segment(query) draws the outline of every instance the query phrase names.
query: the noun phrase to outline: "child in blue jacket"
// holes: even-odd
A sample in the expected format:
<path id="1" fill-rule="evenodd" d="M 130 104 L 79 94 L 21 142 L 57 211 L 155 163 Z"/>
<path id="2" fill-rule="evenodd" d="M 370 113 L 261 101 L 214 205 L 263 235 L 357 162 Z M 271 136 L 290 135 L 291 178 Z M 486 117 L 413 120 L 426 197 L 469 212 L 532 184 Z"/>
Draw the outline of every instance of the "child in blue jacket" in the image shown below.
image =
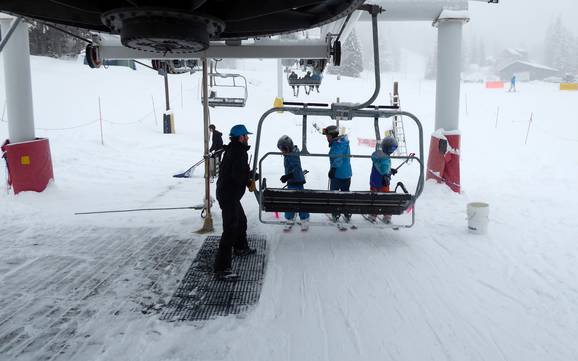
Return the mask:
<path id="1" fill-rule="evenodd" d="M 286 135 L 284 135 L 278 140 L 277 147 L 283 153 L 285 174 L 279 179 L 283 183 L 287 183 L 287 189 L 292 190 L 303 190 L 305 182 L 306 183 L 300 160 L 298 147 L 294 145 L 292 139 Z M 299 212 L 299 217 L 301 221 L 301 227 L 303 231 L 308 230 L 309 212 Z M 295 212 L 285 212 L 285 219 L 288 220 L 284 231 L 289 231 L 294 224 Z"/>
<path id="2" fill-rule="evenodd" d="M 372 168 L 370 178 L 370 190 L 373 192 L 390 192 L 389 188 L 391 176 L 392 175 L 397 173 L 396 169 L 391 169 L 391 160 L 390 156 L 398 147 L 397 141 L 394 137 L 388 136 L 381 141 L 380 149 L 375 151 L 371 156 L 372 162 Z M 384 215 L 384 222 L 389 223 L 391 222 L 391 215 Z M 377 215 L 368 215 L 369 220 L 375 222 Z"/>
<path id="3" fill-rule="evenodd" d="M 328 174 L 330 181 L 330 190 L 339 191 L 349 191 L 351 182 L 352 172 L 349 155 L 350 155 L 350 150 L 349 141 L 346 136 L 339 136 L 339 130 L 337 126 L 333 125 L 325 128 L 323 131 L 329 144 L 330 149 L 329 153 L 330 167 Z M 351 217 L 351 214 L 344 214 L 345 221 L 348 222 Z M 333 214 L 334 221 L 338 220 L 341 214 Z"/>

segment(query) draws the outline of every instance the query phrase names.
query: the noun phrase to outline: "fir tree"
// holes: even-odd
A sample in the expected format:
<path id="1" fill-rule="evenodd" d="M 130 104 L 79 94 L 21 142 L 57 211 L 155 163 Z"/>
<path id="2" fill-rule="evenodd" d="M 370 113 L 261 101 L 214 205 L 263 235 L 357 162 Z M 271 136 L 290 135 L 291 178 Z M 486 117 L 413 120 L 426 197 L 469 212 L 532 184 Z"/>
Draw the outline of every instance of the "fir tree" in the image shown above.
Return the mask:
<path id="1" fill-rule="evenodd" d="M 437 76 L 437 43 L 435 43 L 433 49 L 433 54 L 431 54 L 428 58 L 428 60 L 425 71 L 425 79 L 430 80 L 435 80 Z"/>
<path id="2" fill-rule="evenodd" d="M 574 73 L 578 71 L 578 39 L 564 26 L 560 17 L 559 17 L 550 25 L 545 38 L 545 56 L 544 56 L 546 64 L 561 71 L 561 73 Z"/>
<path id="3" fill-rule="evenodd" d="M 56 57 L 76 55 L 88 44 L 79 39 L 33 20 L 29 27 L 30 51 L 31 55 L 39 55 Z M 84 38 L 89 38 L 89 32 L 86 30 L 68 26 L 60 26 L 66 30 Z"/>
<path id="4" fill-rule="evenodd" d="M 477 64 L 481 66 L 482 66 L 486 65 L 486 54 L 484 41 L 481 39 L 480 38 L 478 45 L 478 53 Z"/>

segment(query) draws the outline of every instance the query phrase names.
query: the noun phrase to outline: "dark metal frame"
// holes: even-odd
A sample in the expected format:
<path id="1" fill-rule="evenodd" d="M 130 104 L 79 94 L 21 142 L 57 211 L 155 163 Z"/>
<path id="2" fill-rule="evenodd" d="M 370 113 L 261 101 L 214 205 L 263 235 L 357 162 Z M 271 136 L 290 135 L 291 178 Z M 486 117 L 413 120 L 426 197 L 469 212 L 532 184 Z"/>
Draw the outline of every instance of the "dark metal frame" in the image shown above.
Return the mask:
<path id="1" fill-rule="evenodd" d="M 307 123 L 307 116 L 325 116 L 335 119 L 343 114 L 343 108 L 333 106 L 330 108 L 325 108 L 309 107 L 305 105 L 302 107 L 292 107 L 272 108 L 263 114 L 259 121 L 256 136 L 256 141 L 253 165 L 253 176 L 255 179 L 257 173 L 263 175 L 263 160 L 272 155 L 283 155 L 279 152 L 268 152 L 259 159 L 260 142 L 263 124 L 269 115 L 276 112 L 288 112 L 295 115 L 299 115 L 303 116 L 303 126 L 302 149 L 299 155 L 310 157 L 329 157 L 328 154 L 309 153 L 307 149 L 307 139 L 306 135 Z M 411 207 L 423 191 L 425 178 L 423 135 L 423 129 L 421 123 L 417 117 L 411 113 L 403 111 L 391 109 L 377 109 L 361 109 L 355 110 L 349 109 L 348 115 L 352 118 L 373 118 L 376 129 L 376 133 L 379 134 L 379 127 L 378 122 L 379 118 L 389 118 L 395 116 L 407 116 L 415 122 L 418 128 L 419 134 L 419 157 L 411 156 L 392 156 L 391 159 L 411 159 L 417 161 L 420 166 L 420 176 L 414 192 L 411 196 Z M 266 186 L 266 180 L 262 176 L 259 182 L 259 188 L 255 192 L 256 197 L 259 204 L 259 219 L 262 223 L 269 224 L 285 224 L 285 221 L 275 221 L 263 219 L 263 192 Z M 403 225 L 391 224 L 386 228 L 403 227 L 409 228 L 415 224 L 415 209 L 412 213 L 412 220 L 410 225 Z M 356 158 L 372 158 L 368 155 L 350 155 L 341 157 Z M 325 225 L 330 224 L 330 222 L 311 222 L 312 225 Z"/>
<path id="2" fill-rule="evenodd" d="M 419 157 L 411 156 L 391 156 L 392 159 L 416 160 L 420 166 L 420 176 L 414 193 L 411 197 L 409 203 L 405 202 L 403 207 L 399 205 L 394 210 L 399 214 L 412 206 L 423 191 L 424 183 L 424 163 L 423 128 L 418 118 L 411 113 L 399 110 L 397 106 L 384 106 L 372 105 L 379 93 L 380 87 L 380 78 L 377 16 L 384 10 L 376 5 L 362 5 L 359 9 L 370 13 L 372 20 L 373 50 L 374 60 L 375 89 L 372 95 L 366 102 L 359 104 L 335 103 L 331 104 L 303 103 L 287 103 L 283 105 L 297 105 L 297 107 L 292 106 L 268 109 L 259 120 L 257 132 L 253 166 L 253 179 L 256 179 L 257 171 L 263 176 L 262 165 L 263 160 L 271 155 L 283 155 L 278 152 L 269 152 L 259 159 L 260 140 L 263 123 L 268 116 L 275 112 L 281 113 L 286 112 L 302 116 L 303 120 L 302 127 L 302 147 L 299 155 L 315 157 L 329 157 L 329 154 L 311 154 L 307 149 L 307 116 L 326 116 L 336 120 L 351 120 L 355 118 L 373 118 L 376 138 L 380 140 L 379 119 L 405 115 L 415 122 L 419 131 Z M 347 211 L 347 198 L 344 194 L 356 194 L 364 198 L 378 199 L 382 201 L 389 199 L 397 199 L 401 197 L 392 197 L 392 193 L 360 192 L 330 192 L 322 191 L 330 204 L 339 204 L 342 211 Z M 264 191 L 266 187 L 266 180 L 262 176 L 259 182 L 259 188 L 255 193 L 259 206 L 259 218 L 262 223 L 273 224 L 285 224 L 285 221 L 268 221 L 263 219 L 262 214 L 264 210 Z M 364 209 L 375 209 L 375 203 L 369 204 L 363 204 L 364 201 L 349 198 L 357 204 L 353 207 L 357 213 Z M 301 194 L 305 197 L 292 203 L 291 208 L 296 203 L 302 205 L 307 203 L 306 196 L 310 199 L 313 191 L 293 191 L 296 196 Z M 415 224 L 415 211 L 411 211 L 412 220 L 410 225 L 401 225 L 389 224 L 387 228 L 405 227 L 409 228 Z M 340 157 L 355 158 L 371 158 L 366 155 L 344 155 Z M 314 205 L 318 211 L 324 207 Z M 329 222 L 321 223 L 310 223 L 313 224 L 330 224 Z M 329 199 L 333 194 L 336 199 Z M 307 204 L 313 207 L 312 203 Z M 387 205 L 382 209 L 387 209 Z"/>

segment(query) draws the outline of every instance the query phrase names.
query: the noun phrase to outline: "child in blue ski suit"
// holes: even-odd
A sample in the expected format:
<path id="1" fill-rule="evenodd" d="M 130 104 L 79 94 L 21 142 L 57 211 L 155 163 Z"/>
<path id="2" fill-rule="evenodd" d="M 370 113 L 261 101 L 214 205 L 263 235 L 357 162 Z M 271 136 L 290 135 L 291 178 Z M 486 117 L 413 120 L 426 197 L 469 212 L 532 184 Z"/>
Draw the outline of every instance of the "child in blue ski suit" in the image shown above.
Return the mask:
<path id="1" fill-rule="evenodd" d="M 397 140 L 393 137 L 386 137 L 381 143 L 381 149 L 375 151 L 371 156 L 372 162 L 372 168 L 370 178 L 370 190 L 373 192 L 390 192 L 390 187 L 389 189 L 391 176 L 397 173 L 396 169 L 391 168 L 391 160 L 390 156 L 397 148 Z M 384 222 L 389 223 L 391 219 L 391 215 L 384 215 Z M 368 215 L 369 218 L 372 222 L 376 220 L 377 215 Z"/>
<path id="2" fill-rule="evenodd" d="M 325 134 L 329 144 L 330 149 L 329 153 L 330 167 L 328 174 L 330 181 L 330 190 L 343 191 L 349 191 L 351 182 L 352 172 L 349 155 L 350 155 L 350 150 L 349 141 L 346 136 L 339 136 L 339 130 L 337 126 L 332 125 L 325 128 L 323 134 Z M 350 214 L 344 214 L 345 221 L 348 222 L 351 216 Z M 338 214 L 333 214 L 334 221 L 338 219 L 340 215 Z"/>
<path id="3" fill-rule="evenodd" d="M 378 150 L 373 153 L 371 157 L 372 163 L 372 168 L 370 178 L 370 190 L 373 192 L 389 192 L 390 177 L 391 167 L 391 159 L 386 153 L 381 150 Z"/>
<path id="4" fill-rule="evenodd" d="M 306 183 L 301 165 L 299 154 L 299 150 L 290 137 L 283 135 L 278 141 L 278 149 L 283 153 L 285 174 L 279 179 L 283 183 L 287 183 L 287 189 L 292 190 L 303 190 L 305 182 Z M 302 223 L 302 227 L 304 230 L 309 219 L 309 212 L 299 212 L 299 217 Z M 293 222 L 295 217 L 295 212 L 285 212 L 284 216 L 287 221 Z"/>

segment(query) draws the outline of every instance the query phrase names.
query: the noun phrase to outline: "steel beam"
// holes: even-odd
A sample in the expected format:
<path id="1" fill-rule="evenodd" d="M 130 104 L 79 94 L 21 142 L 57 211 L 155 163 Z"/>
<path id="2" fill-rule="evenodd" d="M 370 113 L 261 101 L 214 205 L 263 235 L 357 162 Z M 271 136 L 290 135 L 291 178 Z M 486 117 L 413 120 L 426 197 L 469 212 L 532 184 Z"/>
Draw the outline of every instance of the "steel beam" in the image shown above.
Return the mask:
<path id="1" fill-rule="evenodd" d="M 227 45 L 221 42 L 212 44 L 208 49 L 202 52 L 192 53 L 169 53 L 163 54 L 141 51 L 132 49 L 122 46 L 119 39 L 108 38 L 95 42 L 99 49 L 99 54 L 102 59 L 190 59 L 213 58 L 256 59 L 328 59 L 330 56 L 330 48 L 329 43 L 324 40 L 316 39 L 297 40 L 275 39 L 259 40 L 245 44 L 239 45 Z"/>
<path id="2" fill-rule="evenodd" d="M 455 10 L 468 10 L 468 0 L 410 0 L 406 1 L 392 0 L 377 0 L 370 3 L 383 7 L 384 11 L 380 16 L 380 21 L 433 21 L 438 18 L 440 14 L 444 9 Z M 364 13 L 358 21 L 370 21 L 371 17 Z"/>

